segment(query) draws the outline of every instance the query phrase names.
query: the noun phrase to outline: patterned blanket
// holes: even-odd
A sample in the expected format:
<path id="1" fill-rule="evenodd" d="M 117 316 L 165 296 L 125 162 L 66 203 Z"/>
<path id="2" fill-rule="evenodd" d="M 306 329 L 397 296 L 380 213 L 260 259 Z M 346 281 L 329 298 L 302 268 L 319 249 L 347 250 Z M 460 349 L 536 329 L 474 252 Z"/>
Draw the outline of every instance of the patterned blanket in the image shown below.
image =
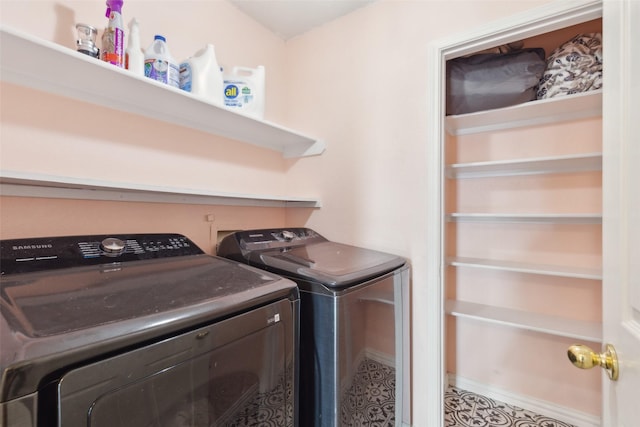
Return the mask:
<path id="1" fill-rule="evenodd" d="M 549 57 L 547 61 L 547 68 L 540 82 L 537 92 L 537 98 L 542 99 L 600 89 L 602 85 L 602 33 L 589 33 L 587 34 L 579 34 L 555 50 Z"/>

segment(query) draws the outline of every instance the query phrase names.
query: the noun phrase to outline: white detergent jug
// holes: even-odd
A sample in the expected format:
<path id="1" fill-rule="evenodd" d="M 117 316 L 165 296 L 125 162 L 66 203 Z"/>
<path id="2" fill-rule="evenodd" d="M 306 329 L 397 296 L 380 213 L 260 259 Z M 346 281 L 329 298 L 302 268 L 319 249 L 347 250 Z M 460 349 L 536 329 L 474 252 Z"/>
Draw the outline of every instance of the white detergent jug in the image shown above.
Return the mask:
<path id="1" fill-rule="evenodd" d="M 189 58 L 180 65 L 180 88 L 199 96 L 210 102 L 223 105 L 223 76 L 215 56 L 215 49 L 213 45 L 207 43 L 206 47 L 200 50 L 193 56 Z"/>
<path id="2" fill-rule="evenodd" d="M 265 66 L 260 66 L 253 68 L 243 67 L 237 66 L 232 69 L 230 73 L 224 73 L 224 100 L 225 106 L 233 110 L 248 114 L 260 119 L 264 118 L 265 96 Z"/>
<path id="3" fill-rule="evenodd" d="M 155 35 L 153 43 L 146 49 L 145 54 L 144 66 L 145 76 L 177 88 L 179 87 L 179 67 L 171 55 L 167 46 L 165 37 L 159 35 Z"/>

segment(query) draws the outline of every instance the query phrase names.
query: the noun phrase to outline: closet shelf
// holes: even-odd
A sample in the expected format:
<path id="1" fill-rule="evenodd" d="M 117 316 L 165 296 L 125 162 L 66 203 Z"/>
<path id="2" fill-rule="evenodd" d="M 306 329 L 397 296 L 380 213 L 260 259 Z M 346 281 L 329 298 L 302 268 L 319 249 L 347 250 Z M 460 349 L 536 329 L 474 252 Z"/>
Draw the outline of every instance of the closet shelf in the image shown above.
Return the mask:
<path id="1" fill-rule="evenodd" d="M 486 222 L 509 223 L 529 223 L 552 224 L 602 224 L 602 214 L 540 214 L 530 213 L 520 214 L 498 213 L 452 213 L 446 215 L 447 221 L 454 222 Z"/>
<path id="2" fill-rule="evenodd" d="M 558 123 L 594 117 L 600 117 L 602 113 L 602 90 L 596 90 L 577 94 L 533 101 L 509 107 L 459 115 L 447 116 L 445 120 L 445 126 L 448 133 L 452 135 L 461 135 L 510 129 L 531 126 Z"/>
<path id="3" fill-rule="evenodd" d="M 479 268 L 522 273 L 552 276 L 594 280 L 602 280 L 602 270 L 594 268 L 583 268 L 552 265 L 537 264 L 507 261 L 502 261 L 476 258 L 458 257 L 447 258 L 447 264 L 457 267 L 462 267 Z"/>
<path id="4" fill-rule="evenodd" d="M 562 173 L 570 173 L 602 170 L 602 153 L 589 153 L 587 154 L 581 154 L 525 159 L 463 163 L 449 165 L 446 170 L 448 178 L 456 179 L 492 177 Z"/>
<path id="5" fill-rule="evenodd" d="M 319 155 L 326 149 L 324 141 L 307 136 L 273 123 L 248 116 L 205 101 L 191 94 L 138 75 L 65 47 L 3 26 L 0 30 L 0 74 L 2 81 L 114 109 L 155 119 L 281 152 L 284 157 L 289 158 Z"/>
<path id="6" fill-rule="evenodd" d="M 446 300 L 445 305 L 445 313 L 458 317 L 481 321 L 558 336 L 598 343 L 602 342 L 602 324 L 598 322 L 583 321 L 561 317 L 499 307 L 456 300 Z"/>
<path id="7" fill-rule="evenodd" d="M 0 193 L 5 196 L 55 198 L 139 202 L 195 204 L 239 206 L 280 207 L 317 208 L 321 206 L 318 200 L 310 198 L 284 197 L 277 196 L 231 193 L 190 188 L 183 188 L 103 181 L 83 178 L 66 177 L 1 170 L 0 175 Z"/>

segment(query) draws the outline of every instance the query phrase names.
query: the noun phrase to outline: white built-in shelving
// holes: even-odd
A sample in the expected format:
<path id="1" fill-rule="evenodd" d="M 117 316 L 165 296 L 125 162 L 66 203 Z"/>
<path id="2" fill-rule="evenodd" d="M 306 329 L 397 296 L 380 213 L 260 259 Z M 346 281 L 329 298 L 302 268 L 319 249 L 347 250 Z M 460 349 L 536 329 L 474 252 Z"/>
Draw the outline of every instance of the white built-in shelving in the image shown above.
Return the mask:
<path id="1" fill-rule="evenodd" d="M 505 108 L 447 117 L 445 121 L 447 133 L 456 136 L 564 122 L 602 116 L 602 91 L 594 91 L 581 94 L 536 101 Z M 459 300 L 447 300 L 445 306 L 447 313 L 457 317 L 465 318 L 581 340 L 599 342 L 602 338 L 602 327 L 600 322 L 591 322 Z M 546 157 L 449 164 L 445 168 L 446 177 L 451 180 L 464 179 L 587 172 L 602 170 L 602 153 L 580 153 Z M 561 213 L 535 212 L 515 213 L 493 212 L 454 212 L 445 214 L 445 219 L 450 222 L 458 222 L 518 224 L 585 225 L 602 223 L 602 213 Z M 454 256 L 446 260 L 447 265 L 457 268 L 474 268 L 580 279 L 598 282 L 602 280 L 601 269 L 526 263 L 503 260 L 458 257 Z"/>
<path id="2" fill-rule="evenodd" d="M 500 307 L 457 300 L 446 300 L 445 305 L 445 311 L 454 316 L 471 319 L 554 335 L 592 342 L 602 342 L 602 324 L 598 322 L 583 321 L 574 319 Z"/>
<path id="3" fill-rule="evenodd" d="M 279 152 L 286 158 L 293 158 L 318 155 L 325 151 L 324 140 L 311 137 L 271 122 L 255 118 L 206 101 L 194 95 L 129 72 L 78 52 L 70 48 L 2 26 L 0 30 L 0 78 L 3 82 L 70 98 L 87 103 L 130 113 L 205 132 L 209 134 L 251 144 Z M 154 201 L 197 199 L 204 203 L 223 203 L 257 205 L 319 206 L 319 201 L 311 198 L 305 199 L 265 195 L 229 194 L 222 191 L 208 191 L 95 181 L 70 177 L 47 177 L 15 171 L 2 171 L 1 180 L 3 193 L 38 194 L 45 188 L 50 197 L 62 197 L 70 191 L 83 197 L 90 193 L 96 198 L 111 200 L 115 193 L 123 193 L 121 197 Z"/>
<path id="4" fill-rule="evenodd" d="M 602 215 L 598 213 L 574 214 L 570 213 L 513 213 L 453 213 L 446 216 L 449 222 L 489 222 L 512 223 L 527 223 L 550 224 L 600 224 L 602 221 Z"/>
<path id="5" fill-rule="evenodd" d="M 602 153 L 587 153 L 583 154 L 556 156 L 540 158 L 520 159 L 452 164 L 447 167 L 447 177 L 456 179 L 528 175 L 563 173 L 570 173 L 602 170 Z"/>
<path id="6" fill-rule="evenodd" d="M 453 115 L 446 118 L 445 125 L 447 132 L 453 135 L 461 135 L 510 129 L 531 126 L 566 122 L 575 120 L 602 116 L 602 90 L 596 90 L 588 92 L 561 97 L 532 101 L 514 106 L 459 115 Z"/>
<path id="7" fill-rule="evenodd" d="M 457 267 L 475 268 L 514 272 L 519 273 L 534 274 L 560 277 L 573 278 L 595 280 L 602 280 L 602 268 L 590 268 L 543 264 L 498 260 L 464 257 L 451 257 L 446 260 L 447 264 Z"/>

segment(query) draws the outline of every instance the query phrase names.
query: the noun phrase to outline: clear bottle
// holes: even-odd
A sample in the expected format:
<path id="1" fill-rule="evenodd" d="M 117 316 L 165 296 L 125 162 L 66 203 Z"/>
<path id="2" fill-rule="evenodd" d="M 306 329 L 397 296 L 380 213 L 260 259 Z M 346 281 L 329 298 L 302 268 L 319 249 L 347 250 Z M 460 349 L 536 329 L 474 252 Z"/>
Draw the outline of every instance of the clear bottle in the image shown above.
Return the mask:
<path id="1" fill-rule="evenodd" d="M 179 69 L 178 65 L 171 55 L 167 46 L 165 37 L 161 35 L 155 35 L 153 42 L 145 52 L 144 69 L 145 76 L 164 83 L 174 87 L 179 88 Z"/>
<path id="2" fill-rule="evenodd" d="M 95 45 L 97 32 L 96 28 L 86 24 L 78 23 L 76 27 L 78 33 L 78 37 L 76 41 L 78 51 L 85 54 L 95 58 L 99 58 L 99 48 Z"/>

